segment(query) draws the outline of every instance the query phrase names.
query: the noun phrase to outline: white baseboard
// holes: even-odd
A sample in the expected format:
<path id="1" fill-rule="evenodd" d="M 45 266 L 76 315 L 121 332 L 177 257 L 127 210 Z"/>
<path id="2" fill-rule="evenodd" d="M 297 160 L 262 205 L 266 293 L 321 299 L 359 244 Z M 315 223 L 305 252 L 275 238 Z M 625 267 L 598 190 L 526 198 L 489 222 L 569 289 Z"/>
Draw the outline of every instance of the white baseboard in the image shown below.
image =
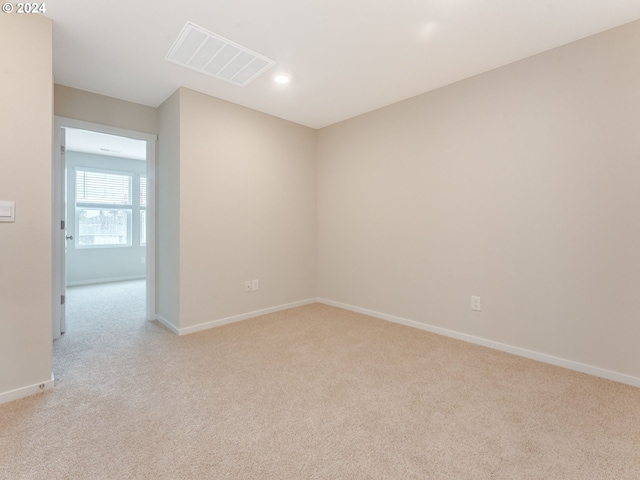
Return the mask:
<path id="1" fill-rule="evenodd" d="M 0 404 L 6 403 L 23 398 L 39 393 L 52 389 L 54 386 L 54 377 L 52 372 L 51 378 L 41 383 L 19 388 L 11 391 L 0 393 Z"/>
<path id="2" fill-rule="evenodd" d="M 263 315 L 293 308 L 318 302 L 314 297 L 313 299 L 309 299 L 282 305 L 263 309 L 212 321 L 184 328 L 180 328 L 175 331 L 175 327 L 166 325 L 169 328 L 180 336 L 190 334 L 228 324 L 233 323 Z"/>
<path id="3" fill-rule="evenodd" d="M 154 319 L 160 323 L 173 333 L 177 335 L 180 335 L 180 330 L 176 327 L 170 322 L 165 318 L 160 315 L 156 315 Z"/>
<path id="4" fill-rule="evenodd" d="M 367 315 L 372 317 L 415 328 L 437 334 L 490 348 L 575 371 L 633 386 L 640 387 L 640 378 L 600 368 L 565 359 L 529 350 L 458 332 L 427 324 L 361 308 L 346 304 L 325 299 L 318 297 L 317 302 Z"/>
<path id="5" fill-rule="evenodd" d="M 67 282 L 66 286 L 68 287 L 79 286 L 100 284 L 134 280 L 139 280 L 147 278 L 145 275 L 138 275 L 136 276 L 114 277 L 98 279 L 87 280 L 81 281 L 73 281 Z"/>

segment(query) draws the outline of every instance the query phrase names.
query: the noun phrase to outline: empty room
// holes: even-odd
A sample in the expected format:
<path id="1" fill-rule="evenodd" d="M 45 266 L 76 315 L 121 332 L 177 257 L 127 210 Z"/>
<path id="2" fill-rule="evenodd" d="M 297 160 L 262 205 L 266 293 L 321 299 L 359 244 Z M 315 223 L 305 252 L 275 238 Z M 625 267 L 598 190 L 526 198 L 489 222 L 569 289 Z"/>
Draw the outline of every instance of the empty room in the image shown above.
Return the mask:
<path id="1" fill-rule="evenodd" d="M 640 2 L 627 0 L 605 2 L 466 0 L 207 2 L 56 1 L 28 4 L 5 2 L 0 17 L 0 129 L 4 146 L 0 161 L 0 478 L 15 479 L 271 479 L 640 479 Z M 77 139 L 92 138 L 91 150 Z"/>

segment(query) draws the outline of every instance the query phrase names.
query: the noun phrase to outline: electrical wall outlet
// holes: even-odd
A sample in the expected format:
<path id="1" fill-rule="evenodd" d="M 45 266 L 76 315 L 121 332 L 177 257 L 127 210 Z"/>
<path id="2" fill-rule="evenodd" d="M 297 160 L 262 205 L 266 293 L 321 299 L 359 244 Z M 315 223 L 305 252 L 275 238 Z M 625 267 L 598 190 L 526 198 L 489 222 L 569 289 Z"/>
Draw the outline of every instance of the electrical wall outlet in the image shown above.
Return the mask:
<path id="1" fill-rule="evenodd" d="M 254 291 L 258 291 L 259 289 L 259 280 L 257 279 L 253 279 L 251 283 L 251 290 Z"/>
<path id="2" fill-rule="evenodd" d="M 245 292 L 251 292 L 252 290 L 252 282 L 250 281 L 245 281 Z"/>
<path id="3" fill-rule="evenodd" d="M 476 311 L 481 311 L 481 297 L 479 296 L 471 296 L 471 310 Z"/>

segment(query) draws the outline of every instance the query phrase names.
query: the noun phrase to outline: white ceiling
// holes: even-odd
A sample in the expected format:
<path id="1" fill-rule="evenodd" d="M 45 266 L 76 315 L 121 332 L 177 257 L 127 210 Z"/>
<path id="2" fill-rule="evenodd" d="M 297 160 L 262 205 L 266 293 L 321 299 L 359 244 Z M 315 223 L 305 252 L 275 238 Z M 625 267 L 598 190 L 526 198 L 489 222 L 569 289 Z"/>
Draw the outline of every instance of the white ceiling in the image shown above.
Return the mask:
<path id="1" fill-rule="evenodd" d="M 181 85 L 192 89 L 314 128 L 320 128 L 617 26 L 640 19 L 640 0 L 214 0 L 56 0 L 46 4 L 46 15 L 54 20 L 54 74 L 56 83 L 151 106 L 157 107 Z M 187 20 L 276 61 L 276 65 L 246 87 L 239 87 L 173 64 L 164 59 Z M 286 71 L 291 77 L 291 83 L 284 85 L 273 82 L 273 74 Z"/>
<path id="2" fill-rule="evenodd" d="M 140 140 L 97 132 L 71 128 L 65 128 L 65 146 L 66 150 L 107 156 L 112 157 L 127 158 L 137 160 L 146 160 L 146 141 Z"/>

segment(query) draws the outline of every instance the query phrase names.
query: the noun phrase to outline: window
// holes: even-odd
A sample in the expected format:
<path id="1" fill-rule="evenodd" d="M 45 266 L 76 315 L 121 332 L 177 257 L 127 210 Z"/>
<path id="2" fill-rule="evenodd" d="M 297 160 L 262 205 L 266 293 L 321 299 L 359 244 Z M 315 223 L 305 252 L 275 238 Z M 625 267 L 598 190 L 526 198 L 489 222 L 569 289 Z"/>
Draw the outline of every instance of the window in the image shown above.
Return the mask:
<path id="1" fill-rule="evenodd" d="M 131 246 L 132 185 L 132 175 L 130 174 L 100 170 L 76 168 L 76 211 L 77 247 L 112 246 Z"/>

